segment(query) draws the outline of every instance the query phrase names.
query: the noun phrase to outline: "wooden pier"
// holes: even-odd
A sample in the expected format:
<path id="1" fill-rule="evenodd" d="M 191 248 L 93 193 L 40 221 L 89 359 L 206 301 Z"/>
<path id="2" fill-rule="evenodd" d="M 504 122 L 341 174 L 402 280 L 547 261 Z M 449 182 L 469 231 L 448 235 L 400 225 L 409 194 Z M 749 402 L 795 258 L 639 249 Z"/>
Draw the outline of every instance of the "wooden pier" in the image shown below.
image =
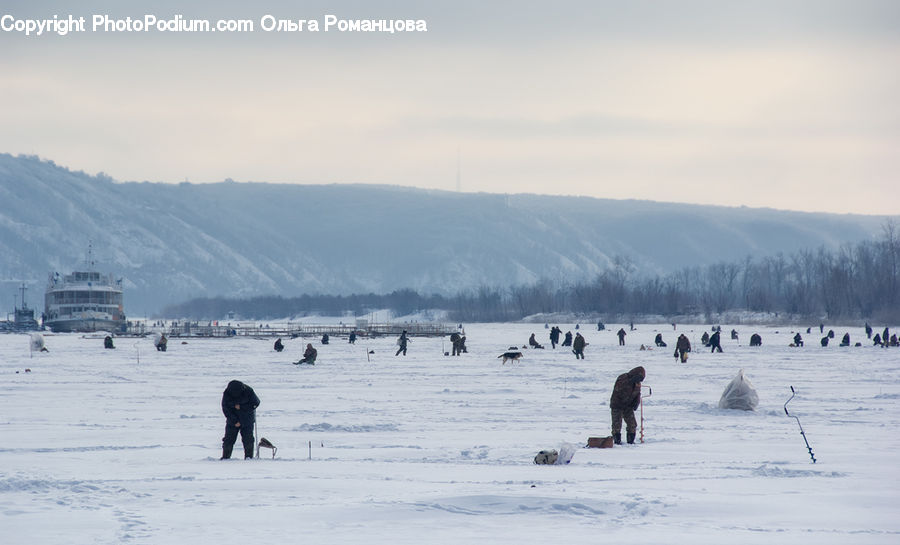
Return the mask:
<path id="1" fill-rule="evenodd" d="M 128 327 L 126 335 L 141 336 L 156 333 L 164 333 L 169 338 L 192 337 L 224 338 L 228 337 L 287 338 L 303 337 L 308 338 L 319 338 L 326 334 L 330 337 L 348 337 L 352 331 L 359 337 L 399 336 L 405 330 L 410 337 L 438 337 L 447 336 L 457 331 L 456 327 L 438 323 L 392 323 L 356 325 L 350 324 L 287 324 L 281 323 L 273 325 L 253 324 L 218 325 L 212 324 L 203 325 L 197 322 L 174 322 L 163 326 L 135 323 Z"/>

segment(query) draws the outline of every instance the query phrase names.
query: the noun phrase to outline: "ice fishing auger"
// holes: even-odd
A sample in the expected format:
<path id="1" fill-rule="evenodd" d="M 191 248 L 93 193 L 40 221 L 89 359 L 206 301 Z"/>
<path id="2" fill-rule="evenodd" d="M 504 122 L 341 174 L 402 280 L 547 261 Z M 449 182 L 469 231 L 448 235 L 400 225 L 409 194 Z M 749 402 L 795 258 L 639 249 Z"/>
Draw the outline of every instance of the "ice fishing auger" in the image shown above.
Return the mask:
<path id="1" fill-rule="evenodd" d="M 644 441 L 643 416 L 643 400 L 644 396 L 642 394 L 640 405 L 640 442 L 643 443 Z M 648 388 L 648 393 L 646 397 L 652 396 L 652 388 L 649 386 L 641 386 L 641 388 Z"/>
<path id="2" fill-rule="evenodd" d="M 792 396 L 788 399 L 784 405 L 784 410 L 787 416 L 793 418 L 797 421 L 800 431 L 810 455 L 813 463 L 817 463 L 812 449 L 811 448 L 805 435 L 805 433 L 798 417 L 790 415 L 787 409 L 787 404 L 793 399 L 795 395 L 795 391 L 793 387 L 794 386 L 790 386 L 792 392 Z"/>

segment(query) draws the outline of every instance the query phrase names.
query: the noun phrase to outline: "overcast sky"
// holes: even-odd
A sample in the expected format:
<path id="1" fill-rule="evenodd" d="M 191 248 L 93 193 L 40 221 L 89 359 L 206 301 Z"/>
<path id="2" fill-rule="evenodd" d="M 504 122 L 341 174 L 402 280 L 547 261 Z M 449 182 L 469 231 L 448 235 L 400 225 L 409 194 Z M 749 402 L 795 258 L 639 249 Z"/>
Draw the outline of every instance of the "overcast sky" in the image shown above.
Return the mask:
<path id="1" fill-rule="evenodd" d="M 88 32 L 25 37 L 21 32 L 0 32 L 0 152 L 35 154 L 75 170 L 106 173 L 121 181 L 214 182 L 223 180 L 314 183 L 379 183 L 456 190 L 458 157 L 462 191 L 543 193 L 868 214 L 900 214 L 900 1 L 524 2 L 359 2 L 4 2 L 0 12 L 18 18 L 86 17 Z M 106 33 L 89 31 L 93 14 L 221 19 L 246 18 L 257 24 L 253 33 Z M 362 18 L 425 19 L 427 33 L 263 32 L 258 23 L 267 14 L 286 19 Z"/>

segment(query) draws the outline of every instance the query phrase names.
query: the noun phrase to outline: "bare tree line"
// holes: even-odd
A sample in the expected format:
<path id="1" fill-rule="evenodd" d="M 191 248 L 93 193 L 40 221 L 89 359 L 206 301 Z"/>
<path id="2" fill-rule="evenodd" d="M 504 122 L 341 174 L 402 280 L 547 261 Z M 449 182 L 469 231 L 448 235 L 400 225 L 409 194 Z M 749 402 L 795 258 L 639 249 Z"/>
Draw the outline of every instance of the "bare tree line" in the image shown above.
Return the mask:
<path id="1" fill-rule="evenodd" d="M 663 276 L 641 276 L 627 257 L 616 257 L 609 268 L 590 281 L 563 285 L 546 279 L 530 285 L 507 287 L 480 287 L 450 296 L 419 294 L 412 290 L 400 290 L 381 295 L 306 295 L 290 298 L 274 297 L 197 299 L 166 309 L 165 315 L 206 319 L 220 318 L 232 310 L 247 318 L 266 319 L 315 313 L 338 316 L 346 312 L 363 315 L 373 310 L 390 309 L 398 316 L 429 309 L 446 309 L 454 321 L 510 321 L 537 314 L 566 313 L 613 317 L 647 314 L 670 316 L 703 314 L 711 320 L 714 315 L 735 310 L 829 319 L 866 319 L 885 321 L 900 319 L 900 234 L 894 222 L 890 221 L 883 226 L 882 236 L 876 240 L 844 245 L 833 251 L 822 248 L 759 258 L 749 256 L 740 262 L 724 262 L 688 268 Z"/>

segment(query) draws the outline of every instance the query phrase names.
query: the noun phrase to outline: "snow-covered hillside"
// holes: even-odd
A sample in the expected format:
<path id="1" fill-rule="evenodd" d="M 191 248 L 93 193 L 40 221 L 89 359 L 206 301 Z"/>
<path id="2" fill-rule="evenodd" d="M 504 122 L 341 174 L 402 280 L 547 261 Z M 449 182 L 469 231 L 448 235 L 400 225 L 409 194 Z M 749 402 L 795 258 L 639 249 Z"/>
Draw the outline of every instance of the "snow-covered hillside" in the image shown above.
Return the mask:
<path id="1" fill-rule="evenodd" d="M 592 279 L 618 256 L 630 257 L 639 273 L 665 273 L 685 267 L 822 247 L 833 249 L 845 242 L 858 242 L 880 234 L 884 218 L 587 198 L 440 192 L 388 186 L 354 185 L 302 185 L 228 182 L 209 184 L 118 183 L 105 176 L 88 176 L 33 157 L 0 156 L 0 308 L 13 309 L 13 292 L 23 280 L 29 285 L 31 306 L 38 308 L 48 272 L 66 273 L 81 265 L 91 240 L 98 269 L 124 278 L 126 315 L 147 315 L 189 298 L 205 296 L 299 295 L 305 293 L 384 293 L 408 287 L 427 294 L 530 283 L 542 278 L 557 282 Z"/>
<path id="2" fill-rule="evenodd" d="M 217 544 L 237 540 L 265 543 L 481 543 L 892 544 L 900 541 L 898 453 L 900 449 L 900 349 L 873 348 L 860 329 L 834 328 L 838 339 L 848 330 L 859 348 L 820 347 L 817 334 L 807 335 L 805 348 L 789 348 L 793 332 L 784 328 L 737 326 L 741 341 L 727 339 L 731 326 L 723 325 L 724 353 L 711 355 L 698 346 L 702 326 L 637 324 L 618 347 L 615 323 L 603 332 L 581 328 L 589 343 L 583 362 L 564 349 L 526 350 L 519 363 L 502 365 L 497 356 L 509 346 L 522 346 L 532 332 L 544 343 L 549 332 L 536 324 L 472 324 L 465 327 L 469 352 L 455 358 L 442 355 L 451 347 L 446 339 L 413 339 L 407 356 L 394 357 L 394 338 L 360 339 L 355 346 L 335 337 L 327 347 L 312 339 L 286 339 L 286 352 L 275 353 L 271 339 L 170 339 L 168 352 L 155 352 L 149 339 L 117 338 L 115 350 L 104 350 L 102 338 L 45 334 L 49 352 L 30 354 L 27 335 L 0 335 L 0 372 L 3 376 L 0 463 L 0 521 L 4 542 L 37 545 L 84 543 Z M 647 369 L 642 444 L 604 450 L 579 448 L 569 466 L 537 466 L 531 462 L 537 451 L 609 433 L 609 396 L 616 376 L 640 364 Z M 259 460 L 218 460 L 224 419 L 220 409 L 221 392 L 231 378 L 248 382 L 259 394 L 258 432 L 279 447 L 274 461 L 266 450 Z M 761 403 L 754 413 L 716 408 L 723 389 L 741 368 L 757 389 Z M 696 349 L 686 364 L 676 363 L 671 354 L 677 332 L 689 335 Z M 818 461 L 813 465 L 795 420 L 784 415 L 791 385 L 798 393 L 788 407 L 800 420 Z M 308 341 L 320 350 L 316 366 L 293 366 Z M 639 351 L 639 344 L 651 345 L 659 331 L 670 348 Z M 762 334 L 762 348 L 746 346 L 753 332 Z"/>

